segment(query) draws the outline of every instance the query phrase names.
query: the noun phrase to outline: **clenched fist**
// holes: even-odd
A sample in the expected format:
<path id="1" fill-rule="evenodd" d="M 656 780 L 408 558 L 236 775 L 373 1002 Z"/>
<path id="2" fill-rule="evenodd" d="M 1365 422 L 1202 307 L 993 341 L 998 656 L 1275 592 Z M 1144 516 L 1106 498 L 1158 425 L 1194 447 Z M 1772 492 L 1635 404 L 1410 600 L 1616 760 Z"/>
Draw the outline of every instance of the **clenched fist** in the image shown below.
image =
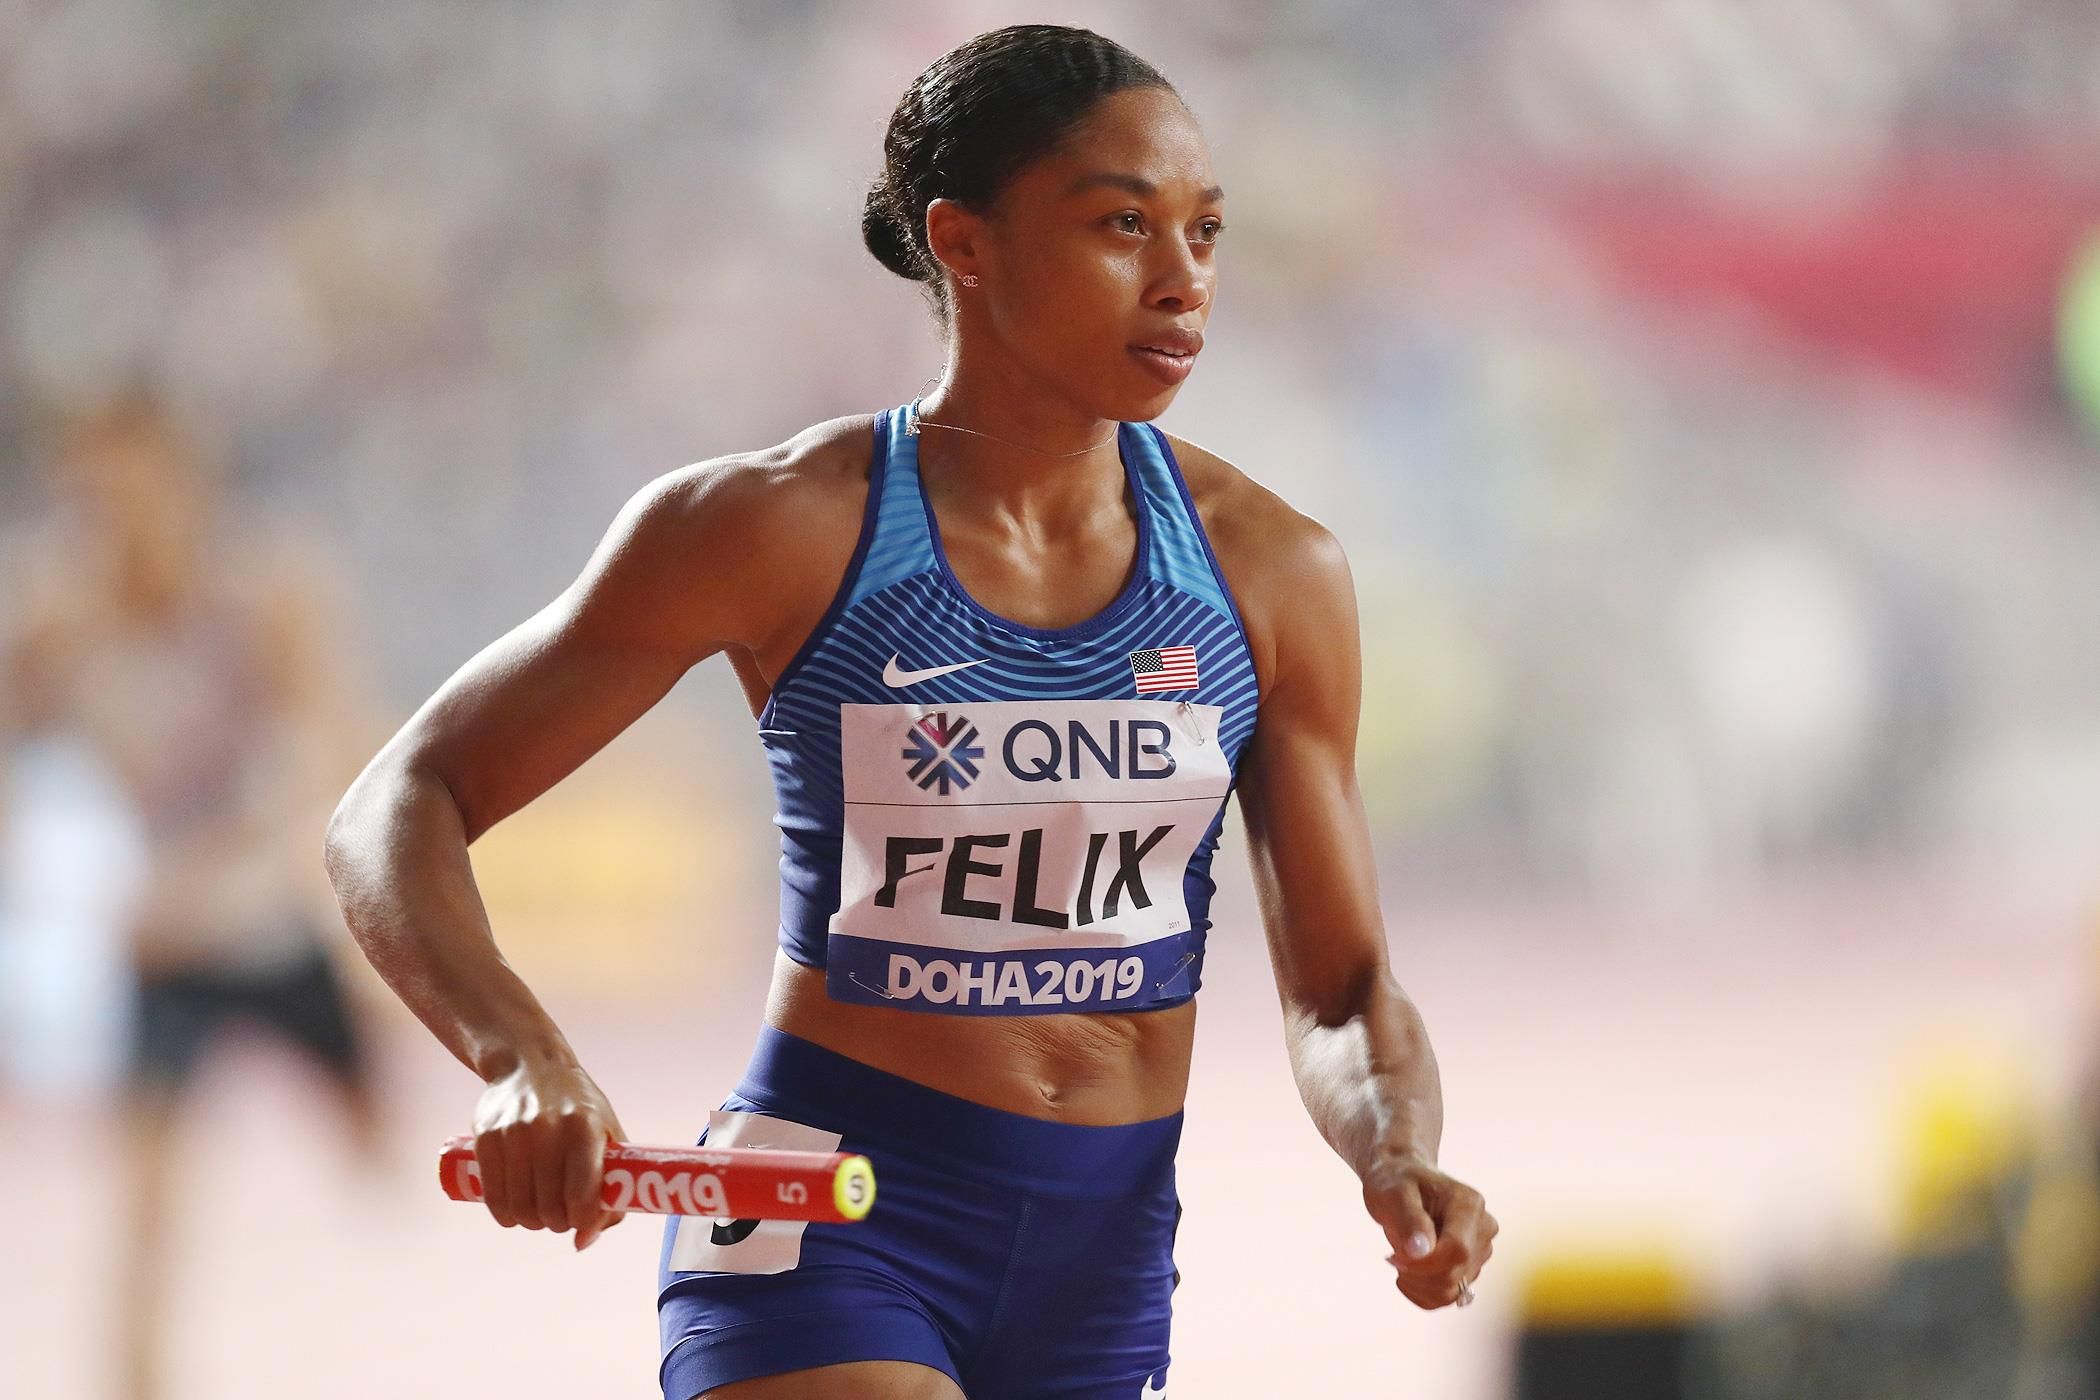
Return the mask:
<path id="1" fill-rule="evenodd" d="M 574 1248 L 582 1250 L 625 1215 L 602 1207 L 603 1159 L 607 1142 L 625 1140 L 624 1132 L 608 1101 L 588 1075 L 574 1063 L 525 1060 L 509 1073 L 487 1083 L 474 1112 L 475 1149 L 487 1208 L 500 1225 L 559 1231 L 576 1230 Z"/>
<path id="2" fill-rule="evenodd" d="M 1399 1290 L 1420 1308 L 1433 1309 L 1470 1300 L 1470 1286 L 1492 1254 L 1493 1239 L 1500 1228 L 1477 1191 L 1451 1177 L 1417 1154 L 1378 1156 L 1363 1176 L 1363 1198 L 1367 1209 L 1383 1228 L 1391 1245 Z"/>

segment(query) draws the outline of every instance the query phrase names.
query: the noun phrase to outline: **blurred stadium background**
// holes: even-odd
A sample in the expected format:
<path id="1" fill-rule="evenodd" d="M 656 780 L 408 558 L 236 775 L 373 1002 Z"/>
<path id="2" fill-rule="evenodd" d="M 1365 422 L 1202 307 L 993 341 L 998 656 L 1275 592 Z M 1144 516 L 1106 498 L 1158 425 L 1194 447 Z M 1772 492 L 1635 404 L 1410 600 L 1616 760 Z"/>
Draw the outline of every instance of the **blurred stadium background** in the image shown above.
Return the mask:
<path id="1" fill-rule="evenodd" d="M 2100 939 L 2100 10 L 2076 0 L 1327 0 L 1189 5 L 508 3 L 0 0 L 0 623 L 29 591 L 50 505 L 36 421 L 144 377 L 169 395 L 242 516 L 297 540 L 354 730 L 317 764 L 313 880 L 327 807 L 377 745 L 460 661 L 564 587 L 628 493 L 662 470 L 910 398 L 940 361 L 921 302 L 861 250 L 858 213 L 889 108 L 920 67 L 969 34 L 1026 18 L 1090 24 L 1161 65 L 1204 121 L 1231 202 L 1209 357 L 1163 423 L 1223 453 L 1337 530 L 1356 567 L 1368 668 L 1361 757 L 1396 965 L 1433 1031 L 1448 1102 L 1443 1164 L 1482 1189 L 1505 1227 L 1475 1309 L 1421 1315 L 1392 1290 L 1382 1241 L 1294 1096 L 1235 820 L 1228 825 L 1180 1187 L 1175 1396 L 2051 1399 L 2095 1390 Z M 632 1220 L 587 1255 L 443 1201 L 430 1166 L 479 1089 L 360 963 L 339 927 L 386 1086 L 385 1162 L 355 1166 L 303 1067 L 252 1041 L 213 1061 L 180 1136 L 165 1338 L 170 1397 L 653 1394 L 655 1221 Z M 640 1140 L 687 1141 L 744 1063 L 773 948 L 771 795 L 740 691 L 718 662 L 473 853 L 498 934 Z M 54 732 L 10 748 L 0 882 L 0 1394 L 113 1396 L 106 1332 L 111 1279 L 135 1263 L 115 1209 L 113 1085 L 127 989 L 113 923 L 133 837 L 90 756 Z"/>

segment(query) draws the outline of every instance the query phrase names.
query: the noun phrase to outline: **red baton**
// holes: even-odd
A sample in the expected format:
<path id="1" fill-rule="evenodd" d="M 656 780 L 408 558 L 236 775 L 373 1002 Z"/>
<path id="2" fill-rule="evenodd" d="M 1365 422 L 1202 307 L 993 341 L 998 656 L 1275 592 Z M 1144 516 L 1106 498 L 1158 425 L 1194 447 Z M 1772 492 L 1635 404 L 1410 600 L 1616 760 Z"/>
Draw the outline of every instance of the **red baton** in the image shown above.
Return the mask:
<path id="1" fill-rule="evenodd" d="M 654 1147 L 612 1142 L 605 1150 L 601 1202 L 607 1209 L 663 1214 L 686 1214 L 735 1219 L 769 1219 L 848 1222 L 865 1218 L 875 1199 L 875 1181 L 870 1161 L 862 1154 L 762 1148 Z M 483 1201 L 483 1187 L 473 1137 L 461 1135 L 445 1142 L 439 1161 L 440 1183 L 449 1197 L 466 1203 Z"/>

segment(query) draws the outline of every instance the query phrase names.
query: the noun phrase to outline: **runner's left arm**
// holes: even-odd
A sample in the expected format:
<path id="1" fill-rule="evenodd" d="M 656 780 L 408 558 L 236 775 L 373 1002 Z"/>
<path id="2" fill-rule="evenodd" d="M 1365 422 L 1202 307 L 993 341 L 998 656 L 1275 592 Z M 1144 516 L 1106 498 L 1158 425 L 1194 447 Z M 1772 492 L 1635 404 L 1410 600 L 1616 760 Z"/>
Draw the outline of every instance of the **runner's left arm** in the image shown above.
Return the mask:
<path id="1" fill-rule="evenodd" d="M 1362 1178 L 1365 1204 L 1391 1241 L 1402 1292 L 1423 1308 L 1457 1301 L 1459 1281 L 1477 1277 L 1497 1227 L 1478 1193 L 1436 1166 L 1444 1118 L 1439 1071 L 1421 1015 L 1392 973 L 1377 892 L 1374 855 L 1354 765 L 1361 695 L 1359 624 L 1352 577 L 1340 543 L 1320 523 L 1291 511 L 1291 528 L 1266 549 L 1262 583 L 1249 599 L 1269 660 L 1256 731 L 1243 757 L 1237 785 L 1259 903 L 1285 1020 L 1290 1059 L 1300 1094 L 1322 1135 Z M 1273 626 L 1263 602 L 1275 605 Z"/>

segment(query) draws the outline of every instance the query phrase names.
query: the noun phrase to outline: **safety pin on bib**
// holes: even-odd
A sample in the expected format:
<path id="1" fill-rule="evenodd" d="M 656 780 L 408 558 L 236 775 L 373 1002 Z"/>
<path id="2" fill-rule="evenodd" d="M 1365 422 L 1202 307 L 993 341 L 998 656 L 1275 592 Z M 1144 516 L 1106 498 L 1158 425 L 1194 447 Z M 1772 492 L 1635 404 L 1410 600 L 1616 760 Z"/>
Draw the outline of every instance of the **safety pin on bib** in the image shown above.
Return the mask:
<path id="1" fill-rule="evenodd" d="M 884 988 L 863 982 L 854 971 L 848 970 L 846 974 L 848 980 L 868 991 L 872 992 L 888 1000 L 898 1000 L 898 995 L 890 993 Z"/>
<path id="2" fill-rule="evenodd" d="M 1207 740 L 1201 720 L 1197 719 L 1193 723 L 1192 732 L 1193 737 L 1198 746 L 1207 745 Z M 1193 713 L 1192 702 L 1185 699 L 1178 702 L 1178 708 L 1177 717 L 1188 717 Z"/>

